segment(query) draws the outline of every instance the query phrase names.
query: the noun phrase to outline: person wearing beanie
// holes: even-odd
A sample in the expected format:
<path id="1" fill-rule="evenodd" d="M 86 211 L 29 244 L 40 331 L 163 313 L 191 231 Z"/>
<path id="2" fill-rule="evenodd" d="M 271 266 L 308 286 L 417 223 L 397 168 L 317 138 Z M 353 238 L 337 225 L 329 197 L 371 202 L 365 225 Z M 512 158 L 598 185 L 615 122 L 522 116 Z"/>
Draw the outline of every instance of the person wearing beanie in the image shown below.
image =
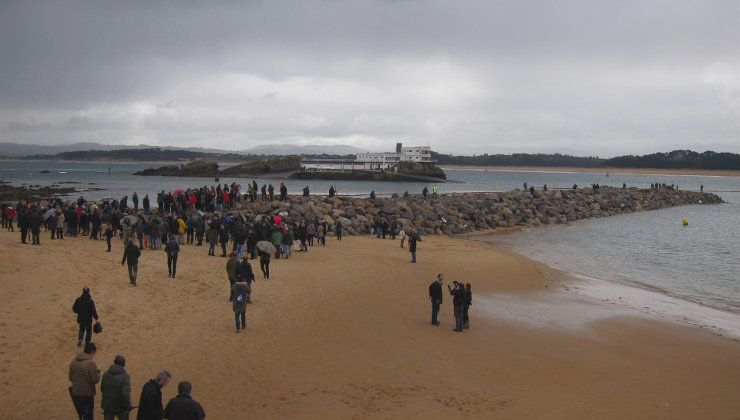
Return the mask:
<path id="1" fill-rule="evenodd" d="M 102 396 L 101 407 L 104 414 L 104 420 L 113 420 L 116 418 L 119 420 L 129 420 L 129 413 L 132 408 L 130 393 L 131 389 L 130 375 L 124 369 L 126 361 L 123 356 L 119 355 L 115 357 L 114 362 L 104 374 L 103 374 L 100 387 Z"/>

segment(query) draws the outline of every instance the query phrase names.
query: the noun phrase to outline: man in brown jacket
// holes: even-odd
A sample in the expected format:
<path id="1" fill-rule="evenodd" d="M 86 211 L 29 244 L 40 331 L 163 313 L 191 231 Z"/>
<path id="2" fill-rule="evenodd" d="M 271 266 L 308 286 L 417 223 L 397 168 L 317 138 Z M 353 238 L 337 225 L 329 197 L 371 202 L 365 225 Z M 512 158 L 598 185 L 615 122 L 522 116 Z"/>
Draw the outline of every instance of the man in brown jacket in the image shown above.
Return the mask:
<path id="1" fill-rule="evenodd" d="M 91 342 L 86 344 L 82 353 L 79 353 L 71 363 L 69 370 L 69 380 L 73 383 L 69 389 L 72 399 L 80 419 L 85 420 L 92 420 L 94 409 L 94 397 L 96 393 L 95 385 L 100 381 L 100 373 L 93 359 L 96 352 L 96 345 Z"/>

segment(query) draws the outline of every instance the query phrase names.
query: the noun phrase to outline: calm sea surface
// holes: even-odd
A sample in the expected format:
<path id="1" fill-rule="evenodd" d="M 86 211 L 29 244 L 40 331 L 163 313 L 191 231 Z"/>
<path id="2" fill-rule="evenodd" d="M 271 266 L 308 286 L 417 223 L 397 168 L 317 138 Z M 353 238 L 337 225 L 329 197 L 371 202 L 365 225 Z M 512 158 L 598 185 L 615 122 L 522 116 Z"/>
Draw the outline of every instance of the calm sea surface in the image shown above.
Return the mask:
<path id="1" fill-rule="evenodd" d="M 619 187 L 623 184 L 646 188 L 656 182 L 674 185 L 681 189 L 698 190 L 702 184 L 705 191 L 715 192 L 728 203 L 719 205 L 695 205 L 588 220 L 562 225 L 534 228 L 515 234 L 490 237 L 486 240 L 557 268 L 613 285 L 621 285 L 674 297 L 685 303 L 678 312 L 667 316 L 699 324 L 722 323 L 722 332 L 733 335 L 740 332 L 740 177 L 656 175 L 561 172 L 461 170 L 445 169 L 449 182 L 438 184 L 440 193 L 456 192 L 505 191 L 527 186 L 558 188 L 598 184 Z M 148 193 L 153 200 L 159 191 L 216 184 L 212 178 L 141 177 L 132 175 L 136 170 L 160 165 L 142 163 L 0 162 L 0 179 L 13 185 L 71 186 L 78 190 L 70 198 L 81 195 L 90 201 L 108 197 L 119 199 L 136 191 L 141 199 Z M 260 187 L 267 182 L 277 187 L 283 181 L 291 194 L 299 194 L 306 185 L 313 194 L 326 194 L 330 185 L 335 185 L 339 194 L 367 195 L 372 189 L 379 195 L 408 192 L 419 193 L 426 185 L 431 191 L 432 183 L 387 183 L 367 181 L 299 181 L 254 177 Z M 220 184 L 235 182 L 246 186 L 252 179 L 220 178 Z M 713 308 L 721 320 L 712 319 Z M 692 315 L 700 313 L 701 319 L 693 319 Z M 689 225 L 683 226 L 682 219 L 688 219 Z"/>

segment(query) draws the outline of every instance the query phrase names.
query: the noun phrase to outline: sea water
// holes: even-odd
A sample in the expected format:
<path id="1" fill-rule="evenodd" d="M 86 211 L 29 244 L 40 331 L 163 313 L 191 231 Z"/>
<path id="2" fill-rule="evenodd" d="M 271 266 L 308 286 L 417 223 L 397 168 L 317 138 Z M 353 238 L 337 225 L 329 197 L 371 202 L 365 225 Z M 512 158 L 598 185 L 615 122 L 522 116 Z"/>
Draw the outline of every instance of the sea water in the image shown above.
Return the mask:
<path id="1" fill-rule="evenodd" d="M 437 184 L 440 193 L 471 192 L 502 192 L 526 186 L 557 188 L 585 187 L 594 184 L 618 187 L 623 185 L 648 188 L 655 183 L 671 185 L 678 188 L 718 193 L 727 203 L 715 205 L 693 205 L 579 221 L 567 224 L 530 228 L 512 235 L 497 235 L 483 239 L 582 278 L 583 282 L 568 287 L 572 292 L 660 316 L 714 329 L 722 334 L 740 337 L 740 177 L 610 173 L 445 169 L 449 182 Z M 162 165 L 149 163 L 90 163 L 2 161 L 0 165 L 0 179 L 13 185 L 31 185 L 73 187 L 77 190 L 67 197 L 73 199 L 81 195 L 90 200 L 131 196 L 135 190 L 141 201 L 147 193 L 153 201 L 158 192 L 190 187 L 210 186 L 218 184 L 211 178 L 145 177 L 132 175 L 135 171 Z M 276 189 L 283 181 L 291 194 L 299 194 L 306 185 L 312 194 L 326 194 L 330 186 L 334 185 L 339 194 L 366 196 L 372 191 L 381 197 L 408 192 L 418 195 L 425 186 L 431 191 L 433 183 L 405 182 L 295 180 L 256 178 L 221 178 L 217 183 L 228 184 L 235 182 L 244 186 L 254 179 L 259 187 L 270 182 Z M 504 297 L 499 296 L 498 304 L 502 307 Z"/>

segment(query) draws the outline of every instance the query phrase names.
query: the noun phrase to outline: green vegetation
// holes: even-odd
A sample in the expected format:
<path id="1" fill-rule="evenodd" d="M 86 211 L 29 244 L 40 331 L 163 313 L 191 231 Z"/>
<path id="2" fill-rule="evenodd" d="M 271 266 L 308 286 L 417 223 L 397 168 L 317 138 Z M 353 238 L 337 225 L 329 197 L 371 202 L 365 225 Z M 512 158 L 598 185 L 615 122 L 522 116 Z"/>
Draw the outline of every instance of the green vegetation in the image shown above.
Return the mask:
<path id="1" fill-rule="evenodd" d="M 587 157 L 580 157 L 558 154 L 533 154 L 491 155 L 487 154 L 475 156 L 454 156 L 432 152 L 433 159 L 436 159 L 438 165 L 502 166 L 563 167 L 574 167 L 597 168 L 607 167 L 628 168 L 683 169 L 732 170 L 740 170 L 740 155 L 731 153 L 718 153 L 711 151 L 707 151 L 701 154 L 690 150 L 677 150 L 667 153 L 657 153 L 641 156 L 629 155 L 606 159 L 591 156 Z"/>
<path id="2" fill-rule="evenodd" d="M 296 155 L 281 158 L 270 158 L 259 161 L 243 163 L 220 171 L 220 174 L 224 176 L 238 177 L 263 175 L 273 173 L 281 173 L 301 171 L 301 157 Z"/>
<path id="3" fill-rule="evenodd" d="M 205 177 L 211 177 L 218 174 L 218 163 L 198 160 L 177 166 L 178 165 L 166 165 L 159 168 L 148 168 L 134 173 L 134 175 L 153 176 L 151 175 L 170 176 L 182 176 Z"/>

